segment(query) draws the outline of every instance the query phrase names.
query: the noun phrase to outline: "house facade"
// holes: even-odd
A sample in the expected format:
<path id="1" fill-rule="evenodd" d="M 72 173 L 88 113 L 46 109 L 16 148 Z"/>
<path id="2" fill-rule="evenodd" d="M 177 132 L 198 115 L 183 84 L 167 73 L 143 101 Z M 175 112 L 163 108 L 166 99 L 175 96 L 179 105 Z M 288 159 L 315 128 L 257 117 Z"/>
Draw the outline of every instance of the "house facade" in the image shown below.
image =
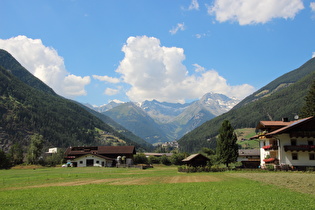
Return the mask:
<path id="1" fill-rule="evenodd" d="M 242 167 L 245 168 L 258 168 L 260 164 L 260 150 L 258 149 L 239 149 L 238 154 L 238 156 L 237 161 L 242 163 Z"/>
<path id="2" fill-rule="evenodd" d="M 286 118 L 281 121 L 260 121 L 256 128 L 261 131 L 258 135 L 252 138 L 259 138 L 260 142 L 260 165 L 263 169 L 268 165 L 273 165 L 274 167 L 299 169 L 304 170 L 309 167 L 315 167 L 315 116 L 306 118 L 294 121 L 288 121 Z"/>
<path id="3" fill-rule="evenodd" d="M 91 166 L 106 167 L 111 167 L 116 166 L 120 164 L 133 165 L 133 155 L 137 153 L 134 146 L 93 146 L 87 147 L 68 147 L 65 153 L 65 158 L 68 164 L 70 164 L 74 167 L 87 167 Z"/>

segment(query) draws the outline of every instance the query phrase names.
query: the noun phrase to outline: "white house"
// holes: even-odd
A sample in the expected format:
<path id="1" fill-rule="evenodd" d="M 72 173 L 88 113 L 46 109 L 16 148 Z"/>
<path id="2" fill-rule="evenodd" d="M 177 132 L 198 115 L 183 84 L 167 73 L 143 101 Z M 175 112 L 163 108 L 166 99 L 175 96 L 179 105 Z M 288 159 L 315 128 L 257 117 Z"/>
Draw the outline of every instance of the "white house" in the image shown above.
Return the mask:
<path id="1" fill-rule="evenodd" d="M 66 150 L 65 154 L 65 158 L 68 163 L 75 167 L 86 167 L 90 166 L 109 167 L 115 166 L 120 164 L 133 165 L 133 155 L 136 154 L 135 147 L 133 146 L 86 146 L 84 147 L 70 147 Z"/>
<path id="2" fill-rule="evenodd" d="M 272 165 L 275 167 L 285 168 L 290 167 L 295 169 L 299 169 L 303 170 L 309 167 L 315 167 L 315 116 L 306 118 L 294 121 L 288 121 L 286 118 L 281 121 L 260 121 L 256 128 L 261 131 L 258 135 L 252 138 L 259 138 L 260 142 L 260 164 L 263 169 L 267 165 Z"/>

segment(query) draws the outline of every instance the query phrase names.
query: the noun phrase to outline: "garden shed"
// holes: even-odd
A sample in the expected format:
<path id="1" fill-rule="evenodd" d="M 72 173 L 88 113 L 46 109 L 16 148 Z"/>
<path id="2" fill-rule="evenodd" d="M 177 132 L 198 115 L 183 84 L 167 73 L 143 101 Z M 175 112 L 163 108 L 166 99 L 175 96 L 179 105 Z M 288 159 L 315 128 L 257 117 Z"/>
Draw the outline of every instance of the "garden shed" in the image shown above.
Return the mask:
<path id="1" fill-rule="evenodd" d="M 207 157 L 203 155 L 198 153 L 199 154 L 194 154 L 189 156 L 181 161 L 186 164 L 186 165 L 195 167 L 200 166 L 206 166 L 208 161 L 209 161 L 211 160 Z"/>

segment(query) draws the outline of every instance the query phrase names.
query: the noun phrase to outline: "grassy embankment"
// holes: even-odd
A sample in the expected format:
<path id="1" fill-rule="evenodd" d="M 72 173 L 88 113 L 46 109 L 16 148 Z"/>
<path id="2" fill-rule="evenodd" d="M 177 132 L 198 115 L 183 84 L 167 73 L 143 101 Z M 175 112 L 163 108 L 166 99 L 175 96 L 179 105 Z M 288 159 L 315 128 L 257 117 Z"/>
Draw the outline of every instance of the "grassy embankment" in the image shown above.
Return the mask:
<path id="1" fill-rule="evenodd" d="M 178 173 L 176 167 L 156 167 L 148 170 L 116 168 L 48 168 L 0 170 L 0 209 L 86 209 L 90 208 L 95 209 L 254 209 L 315 209 L 315 194 L 314 189 L 315 173 L 285 172 L 270 172 L 266 173 L 250 172 L 197 173 Z"/>

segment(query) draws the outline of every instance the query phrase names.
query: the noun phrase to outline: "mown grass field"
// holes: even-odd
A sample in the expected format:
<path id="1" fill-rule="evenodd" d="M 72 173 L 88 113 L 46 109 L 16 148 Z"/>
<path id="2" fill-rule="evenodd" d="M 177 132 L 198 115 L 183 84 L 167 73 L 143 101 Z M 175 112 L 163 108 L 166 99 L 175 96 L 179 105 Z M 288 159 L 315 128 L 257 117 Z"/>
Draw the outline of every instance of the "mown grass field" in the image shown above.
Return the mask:
<path id="1" fill-rule="evenodd" d="M 22 169 L 0 170 L 0 209 L 315 209 L 315 173 L 285 172 L 270 172 L 266 173 L 252 172 L 188 173 L 178 173 L 176 167 L 165 167 L 161 166 L 146 170 L 121 168 L 50 168 Z"/>

